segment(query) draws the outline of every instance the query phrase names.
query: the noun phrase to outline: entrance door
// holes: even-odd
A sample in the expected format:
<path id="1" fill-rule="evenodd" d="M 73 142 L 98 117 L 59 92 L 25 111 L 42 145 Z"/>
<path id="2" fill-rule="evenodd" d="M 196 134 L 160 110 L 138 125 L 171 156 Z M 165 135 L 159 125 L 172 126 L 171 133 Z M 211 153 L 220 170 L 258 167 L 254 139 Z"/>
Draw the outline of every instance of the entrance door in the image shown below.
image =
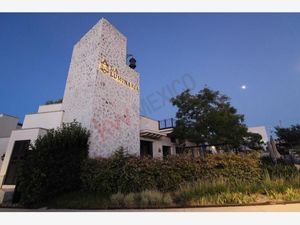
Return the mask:
<path id="1" fill-rule="evenodd" d="M 171 155 L 171 147 L 169 146 L 163 146 L 163 156 L 164 160 L 168 155 Z"/>
<path id="2" fill-rule="evenodd" d="M 3 184 L 6 185 L 15 185 L 17 180 L 18 169 L 19 169 L 21 163 L 25 156 L 26 152 L 29 148 L 30 140 L 24 140 L 20 141 L 15 141 L 15 142 L 10 160 L 8 168 L 6 174 L 5 179 Z"/>
<path id="3" fill-rule="evenodd" d="M 151 157 L 152 159 L 153 155 L 153 151 L 152 142 L 148 141 L 141 140 L 140 145 L 140 156 L 143 157 Z"/>

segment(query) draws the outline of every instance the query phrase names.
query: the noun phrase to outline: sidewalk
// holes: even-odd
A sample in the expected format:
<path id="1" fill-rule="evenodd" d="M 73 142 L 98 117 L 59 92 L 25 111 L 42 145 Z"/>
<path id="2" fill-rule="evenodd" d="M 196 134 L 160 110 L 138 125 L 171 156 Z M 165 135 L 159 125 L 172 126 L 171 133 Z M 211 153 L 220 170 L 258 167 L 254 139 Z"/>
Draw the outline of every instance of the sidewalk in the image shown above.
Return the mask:
<path id="1" fill-rule="evenodd" d="M 27 209 L 5 208 L 0 208 L 0 212 L 300 212 L 300 203 L 295 204 L 286 204 L 270 205 L 248 206 L 244 206 L 222 207 L 216 207 L 194 208 L 188 208 L 166 209 L 159 209 L 137 210 L 130 210 L 126 209 L 122 210 L 83 210 L 61 209 L 48 209 L 44 208 L 38 209 Z"/>

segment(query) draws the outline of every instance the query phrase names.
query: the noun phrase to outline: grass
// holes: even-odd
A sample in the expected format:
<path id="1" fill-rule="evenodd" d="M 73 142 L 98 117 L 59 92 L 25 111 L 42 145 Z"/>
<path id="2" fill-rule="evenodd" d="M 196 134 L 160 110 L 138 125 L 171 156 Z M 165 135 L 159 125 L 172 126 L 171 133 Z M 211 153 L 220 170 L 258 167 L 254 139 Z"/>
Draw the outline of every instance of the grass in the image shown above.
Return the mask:
<path id="1" fill-rule="evenodd" d="M 278 179 L 272 180 L 266 179 L 259 183 L 230 183 L 221 180 L 211 183 L 199 181 L 194 183 L 183 186 L 174 194 L 175 202 L 179 205 L 183 206 L 206 205 L 211 204 L 215 205 L 238 204 L 244 204 L 255 203 L 265 201 L 291 201 L 300 200 L 300 177 L 298 176 L 291 180 Z"/>
<path id="2" fill-rule="evenodd" d="M 53 199 L 46 204 L 48 208 L 55 208 L 82 209 L 105 209 L 112 205 L 111 204 L 109 197 L 98 193 L 80 192 L 71 192 L 73 193 L 66 194 Z"/>
<path id="3" fill-rule="evenodd" d="M 130 193 L 126 195 L 119 193 L 111 195 L 110 200 L 110 202 L 113 204 L 110 206 L 118 208 L 124 207 L 127 208 L 149 208 L 158 207 L 156 208 L 172 206 L 173 205 L 173 201 L 171 196 L 170 193 L 162 193 L 158 191 L 154 191 L 152 190 L 150 191 L 145 191 L 138 193 Z"/>
<path id="4" fill-rule="evenodd" d="M 47 203 L 49 208 L 62 208 L 85 209 L 100 209 L 139 208 L 151 208 L 174 207 L 172 206 L 183 207 L 194 206 L 244 204 L 255 203 L 272 202 L 293 201 L 300 200 L 300 177 L 295 178 L 295 179 L 288 181 L 282 179 L 270 180 L 266 179 L 260 183 L 251 184 L 241 183 L 229 183 L 223 180 L 219 180 L 214 182 L 202 182 L 200 181 L 182 186 L 175 192 L 164 193 L 153 190 L 149 190 L 137 193 L 124 194 L 119 192 L 110 196 L 95 193 L 81 192 L 76 192 L 61 196 Z"/>
<path id="5" fill-rule="evenodd" d="M 253 203 L 273 202 L 292 201 L 300 201 L 300 175 L 289 179 L 285 179 L 279 178 L 271 180 L 267 175 L 263 181 L 255 183 L 236 182 L 220 179 L 213 182 L 199 181 L 180 186 L 178 190 L 174 192 L 167 192 L 165 193 L 154 190 L 148 190 L 141 192 L 124 194 L 119 192 L 111 195 L 105 195 L 97 193 L 83 192 L 76 192 L 67 194 L 54 199 L 47 204 L 49 208 L 62 208 L 85 209 L 99 209 L 140 208 L 144 208 L 181 207 L 195 206 L 216 205 L 246 204 Z"/>
<path id="6" fill-rule="evenodd" d="M 109 209 L 132 208 L 157 208 L 164 207 L 173 206 L 173 201 L 170 193 L 162 193 L 158 191 L 150 190 L 152 191 L 145 191 L 138 193 L 130 193 L 126 195 L 119 192 L 110 196 L 95 193 L 81 192 L 75 192 L 63 195 L 54 199 L 50 201 L 46 204 L 48 208 L 57 208 L 80 209 Z"/>
<path id="7" fill-rule="evenodd" d="M 112 207 L 120 208 L 123 207 L 124 197 L 125 197 L 124 194 L 123 194 L 119 192 L 117 194 L 111 195 L 110 200 Z"/>

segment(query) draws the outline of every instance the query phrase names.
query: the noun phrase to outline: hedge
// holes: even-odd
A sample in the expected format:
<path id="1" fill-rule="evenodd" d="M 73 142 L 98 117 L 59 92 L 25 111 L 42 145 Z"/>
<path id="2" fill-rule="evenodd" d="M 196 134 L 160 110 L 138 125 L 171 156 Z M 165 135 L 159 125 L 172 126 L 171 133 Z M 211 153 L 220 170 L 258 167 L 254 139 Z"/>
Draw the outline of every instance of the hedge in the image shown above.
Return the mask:
<path id="1" fill-rule="evenodd" d="M 292 179 L 298 175 L 299 175 L 299 173 L 297 169 L 293 163 L 280 159 L 275 162 L 269 157 L 263 157 L 262 160 L 263 169 L 268 172 L 269 175 L 271 179 L 281 178 L 289 180 L 290 179 Z"/>
<path id="2" fill-rule="evenodd" d="M 229 182 L 244 182 L 251 183 L 260 182 L 263 178 L 263 173 L 260 160 L 257 154 L 233 154 L 209 155 L 203 160 L 181 155 L 171 156 L 164 160 L 144 158 L 140 158 L 124 154 L 121 150 L 113 156 L 109 158 L 87 159 L 83 164 L 81 173 L 82 187 L 84 191 L 97 192 L 112 194 L 119 192 L 123 193 L 140 192 L 146 190 L 156 190 L 164 192 L 175 191 L 183 184 L 187 182 L 192 182 L 200 180 L 209 181 L 224 179 Z"/>
<path id="3" fill-rule="evenodd" d="M 76 121 L 68 124 L 64 124 L 61 128 L 49 130 L 45 136 L 40 137 L 36 140 L 32 150 L 28 152 L 23 161 L 18 177 L 16 191 L 14 197 L 14 201 L 20 201 L 21 204 L 27 207 L 36 207 L 48 200 L 61 194 L 73 191 L 80 190 L 81 186 L 81 181 L 80 176 L 82 161 L 87 158 L 88 152 L 88 144 L 89 132 L 78 123 Z"/>

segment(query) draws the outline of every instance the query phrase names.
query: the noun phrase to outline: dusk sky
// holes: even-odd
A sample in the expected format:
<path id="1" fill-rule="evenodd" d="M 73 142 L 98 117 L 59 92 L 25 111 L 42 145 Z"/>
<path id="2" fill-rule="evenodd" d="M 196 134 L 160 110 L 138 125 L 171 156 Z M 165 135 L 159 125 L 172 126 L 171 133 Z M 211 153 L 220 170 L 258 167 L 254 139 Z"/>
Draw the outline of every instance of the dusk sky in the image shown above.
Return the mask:
<path id="1" fill-rule="evenodd" d="M 128 53 L 134 55 L 137 61 L 137 70 L 140 74 L 141 113 L 158 120 L 174 117 L 177 110 L 170 103 L 168 99 L 178 94 L 187 87 L 191 88 L 193 93 L 207 86 L 231 97 L 232 105 L 237 108 L 239 113 L 244 114 L 247 126 L 258 126 L 263 125 L 269 128 L 278 125 L 280 120 L 283 126 L 300 123 L 300 14 L 210 14 L 206 13 L 188 14 L 114 14 L 103 13 L 85 14 L 8 14 L 0 13 L 0 113 L 17 116 L 22 123 L 25 114 L 37 112 L 38 106 L 49 100 L 55 100 L 63 97 L 73 45 L 96 23 L 103 17 L 107 19 L 128 38 Z"/>

